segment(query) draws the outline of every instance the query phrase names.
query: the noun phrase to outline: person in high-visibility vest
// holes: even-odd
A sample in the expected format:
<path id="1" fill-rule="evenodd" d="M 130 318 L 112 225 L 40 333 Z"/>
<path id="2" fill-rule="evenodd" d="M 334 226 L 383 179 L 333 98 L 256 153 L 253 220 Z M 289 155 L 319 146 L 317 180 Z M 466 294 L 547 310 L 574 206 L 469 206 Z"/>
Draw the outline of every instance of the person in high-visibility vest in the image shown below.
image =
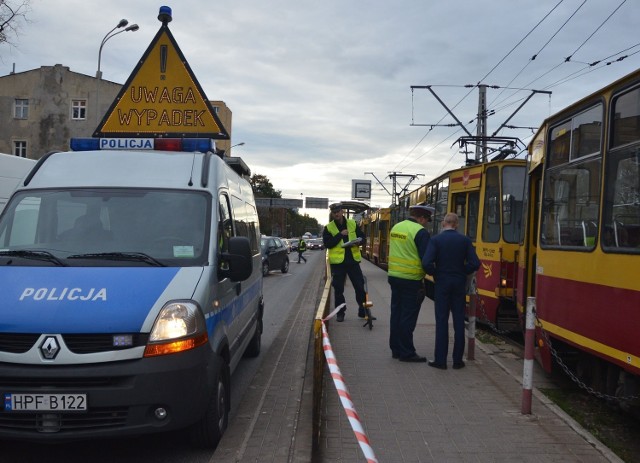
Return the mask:
<path id="1" fill-rule="evenodd" d="M 390 233 L 388 267 L 388 281 L 391 287 L 390 322 L 389 345 L 392 353 L 392 357 L 404 362 L 416 362 L 423 363 L 427 361 L 426 357 L 418 355 L 413 342 L 413 336 L 422 303 L 426 297 L 425 282 L 425 272 L 422 267 L 422 258 L 425 254 L 430 238 L 429 232 L 424 228 L 430 220 L 435 209 L 426 205 L 416 205 L 409 208 L 410 217 L 394 226 Z"/>
<path id="2" fill-rule="evenodd" d="M 358 316 L 363 319 L 366 314 L 364 307 L 366 299 L 366 293 L 364 283 L 364 277 L 360 265 L 361 258 L 360 247 L 365 245 L 365 235 L 355 221 L 344 217 L 342 203 L 334 203 L 330 207 L 333 220 L 325 226 L 322 237 L 325 247 L 328 251 L 334 292 L 335 308 L 345 303 L 344 290 L 345 281 L 348 275 L 355 291 L 356 301 L 358 305 Z M 346 309 L 345 305 L 335 317 L 338 322 L 344 321 Z"/>
<path id="3" fill-rule="evenodd" d="M 298 258 L 298 264 L 300 263 L 301 259 L 306 263 L 307 261 L 303 254 L 306 250 L 306 241 L 302 238 L 300 238 L 300 239 L 297 246 Z"/>

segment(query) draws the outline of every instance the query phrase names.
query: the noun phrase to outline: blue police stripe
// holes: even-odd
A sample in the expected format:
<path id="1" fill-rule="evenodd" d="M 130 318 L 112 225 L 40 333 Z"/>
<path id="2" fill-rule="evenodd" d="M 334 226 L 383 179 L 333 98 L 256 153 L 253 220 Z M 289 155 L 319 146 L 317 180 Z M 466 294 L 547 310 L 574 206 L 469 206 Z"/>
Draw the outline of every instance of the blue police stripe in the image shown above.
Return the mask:
<path id="1" fill-rule="evenodd" d="M 139 332 L 150 310 L 181 268 L 163 267 L 159 268 L 137 267 L 0 267 L 0 331 L 7 333 L 122 333 Z"/>

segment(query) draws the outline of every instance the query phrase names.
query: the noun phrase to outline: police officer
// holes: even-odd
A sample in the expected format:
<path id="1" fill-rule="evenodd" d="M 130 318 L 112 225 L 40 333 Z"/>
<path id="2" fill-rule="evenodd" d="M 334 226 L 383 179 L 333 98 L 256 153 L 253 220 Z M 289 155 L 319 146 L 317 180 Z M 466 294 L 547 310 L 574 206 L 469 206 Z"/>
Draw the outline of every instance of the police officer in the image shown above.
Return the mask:
<path id="1" fill-rule="evenodd" d="M 299 265 L 302 258 L 306 264 L 307 260 L 303 255 L 303 254 L 306 250 L 306 241 L 302 238 L 300 238 L 300 239 L 297 246 L 298 258 L 298 263 Z"/>
<path id="2" fill-rule="evenodd" d="M 424 281 L 425 273 L 422 267 L 422 258 L 425 254 L 429 242 L 430 236 L 425 227 L 430 220 L 434 211 L 433 207 L 425 205 L 416 205 L 409 208 L 410 217 L 394 226 L 391 231 L 390 238 L 388 273 L 388 281 L 391 287 L 390 324 L 389 346 L 392 352 L 392 357 L 404 362 L 414 362 L 423 363 L 427 361 L 426 357 L 420 356 L 416 353 L 413 341 L 413 336 L 422 303 L 425 298 L 425 286 Z"/>
<path id="3" fill-rule="evenodd" d="M 458 222 L 458 216 L 454 213 L 447 213 L 442 223 L 442 231 L 431 239 L 422 262 L 426 273 L 434 276 L 435 286 L 435 312 L 436 332 L 434 360 L 429 362 L 429 366 L 441 369 L 447 369 L 448 337 L 448 323 L 450 311 L 452 316 L 454 329 L 453 368 L 459 369 L 464 367 L 463 355 L 465 346 L 464 331 L 464 319 L 465 295 L 467 276 L 478 270 L 480 262 L 471 241 L 467 236 L 457 232 Z"/>
<path id="4" fill-rule="evenodd" d="M 364 278 L 360 266 L 361 257 L 360 246 L 365 246 L 365 236 L 354 220 L 344 217 L 342 203 L 334 203 L 329 207 L 333 218 L 324 228 L 322 237 L 324 245 L 328 251 L 334 292 L 335 308 L 345 303 L 344 290 L 345 280 L 348 275 L 355 290 L 356 301 L 358 305 L 358 316 L 363 319 L 365 315 L 364 305 L 366 294 L 364 286 Z M 338 322 L 344 322 L 346 306 L 338 312 L 336 318 Z M 359 237 L 361 242 L 352 243 Z"/>

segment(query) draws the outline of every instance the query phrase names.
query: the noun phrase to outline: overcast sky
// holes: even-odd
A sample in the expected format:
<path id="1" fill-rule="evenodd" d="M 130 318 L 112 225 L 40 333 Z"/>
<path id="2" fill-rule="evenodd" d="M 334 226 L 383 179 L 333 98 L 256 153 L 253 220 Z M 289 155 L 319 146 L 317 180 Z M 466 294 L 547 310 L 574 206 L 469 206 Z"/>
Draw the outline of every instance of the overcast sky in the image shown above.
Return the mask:
<path id="1" fill-rule="evenodd" d="M 547 116 L 640 67 L 639 0 L 396 0 L 392 2 L 379 0 L 182 0 L 165 4 L 173 9 L 172 33 L 209 99 L 225 101 L 233 113 L 232 144 L 246 143 L 232 152 L 242 157 L 254 173 L 266 175 L 285 198 L 320 197 L 334 201 L 350 199 L 352 178 L 373 181 L 372 206 L 389 206 L 392 198 L 378 182 L 392 192 L 389 173 L 398 173 L 398 189 L 404 187 L 410 175 L 419 175 L 409 187 L 409 191 L 441 174 L 464 164 L 465 156 L 454 142 L 466 133 L 458 127 L 429 127 L 456 122 L 429 91 L 410 87 L 432 85 L 433 90 L 474 135 L 479 90 L 463 86 L 478 83 L 501 87 L 487 89 L 487 104 L 496 113 L 488 119 L 488 133 L 493 133 L 534 89 L 552 91 L 552 95 L 536 94 L 508 124 L 519 127 L 537 127 Z M 123 17 L 140 26 L 140 31 L 123 33 L 109 40 L 102 51 L 101 68 L 103 78 L 123 85 L 162 24 L 156 19 L 161 3 L 144 0 L 110 0 L 104 3 L 81 0 L 31 0 L 30 22 L 22 25 L 14 47 L 0 44 L 0 75 L 48 66 L 61 63 L 75 72 L 95 76 L 100 42 L 106 33 Z M 531 129 L 503 129 L 498 135 L 520 138 L 523 150 L 533 134 Z M 325 222 L 327 211 L 303 210 Z"/>

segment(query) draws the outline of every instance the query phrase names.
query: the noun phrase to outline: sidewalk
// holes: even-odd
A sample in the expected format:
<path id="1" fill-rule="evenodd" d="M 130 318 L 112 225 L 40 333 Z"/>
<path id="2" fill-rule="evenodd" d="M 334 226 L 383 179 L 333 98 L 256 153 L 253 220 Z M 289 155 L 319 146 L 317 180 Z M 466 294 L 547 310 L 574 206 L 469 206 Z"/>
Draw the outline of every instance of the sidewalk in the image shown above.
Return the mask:
<path id="1" fill-rule="evenodd" d="M 466 362 L 466 368 L 458 370 L 449 369 L 445 371 L 431 368 L 424 364 L 403 363 L 392 359 L 388 346 L 390 289 L 384 271 L 365 261 L 362 268 L 368 280 L 369 295 L 374 304 L 372 311 L 377 318 L 372 330 L 362 327 L 363 321 L 358 318 L 353 290 L 349 283 L 345 291 L 348 310 L 344 322 L 329 321 L 328 328 L 333 351 L 362 425 L 379 462 L 616 462 L 621 461 L 607 448 L 544 397 L 537 389 L 546 380 L 540 370 L 534 371 L 534 395 L 531 415 L 521 415 L 522 390 L 521 386 L 522 360 L 515 355 L 495 347 L 476 342 L 475 360 Z M 325 374 L 323 413 L 320 448 L 312 461 L 349 463 L 365 461 L 330 376 Z M 432 301 L 427 299 L 423 305 L 414 336 L 414 340 L 418 354 L 433 358 L 435 328 Z"/>

